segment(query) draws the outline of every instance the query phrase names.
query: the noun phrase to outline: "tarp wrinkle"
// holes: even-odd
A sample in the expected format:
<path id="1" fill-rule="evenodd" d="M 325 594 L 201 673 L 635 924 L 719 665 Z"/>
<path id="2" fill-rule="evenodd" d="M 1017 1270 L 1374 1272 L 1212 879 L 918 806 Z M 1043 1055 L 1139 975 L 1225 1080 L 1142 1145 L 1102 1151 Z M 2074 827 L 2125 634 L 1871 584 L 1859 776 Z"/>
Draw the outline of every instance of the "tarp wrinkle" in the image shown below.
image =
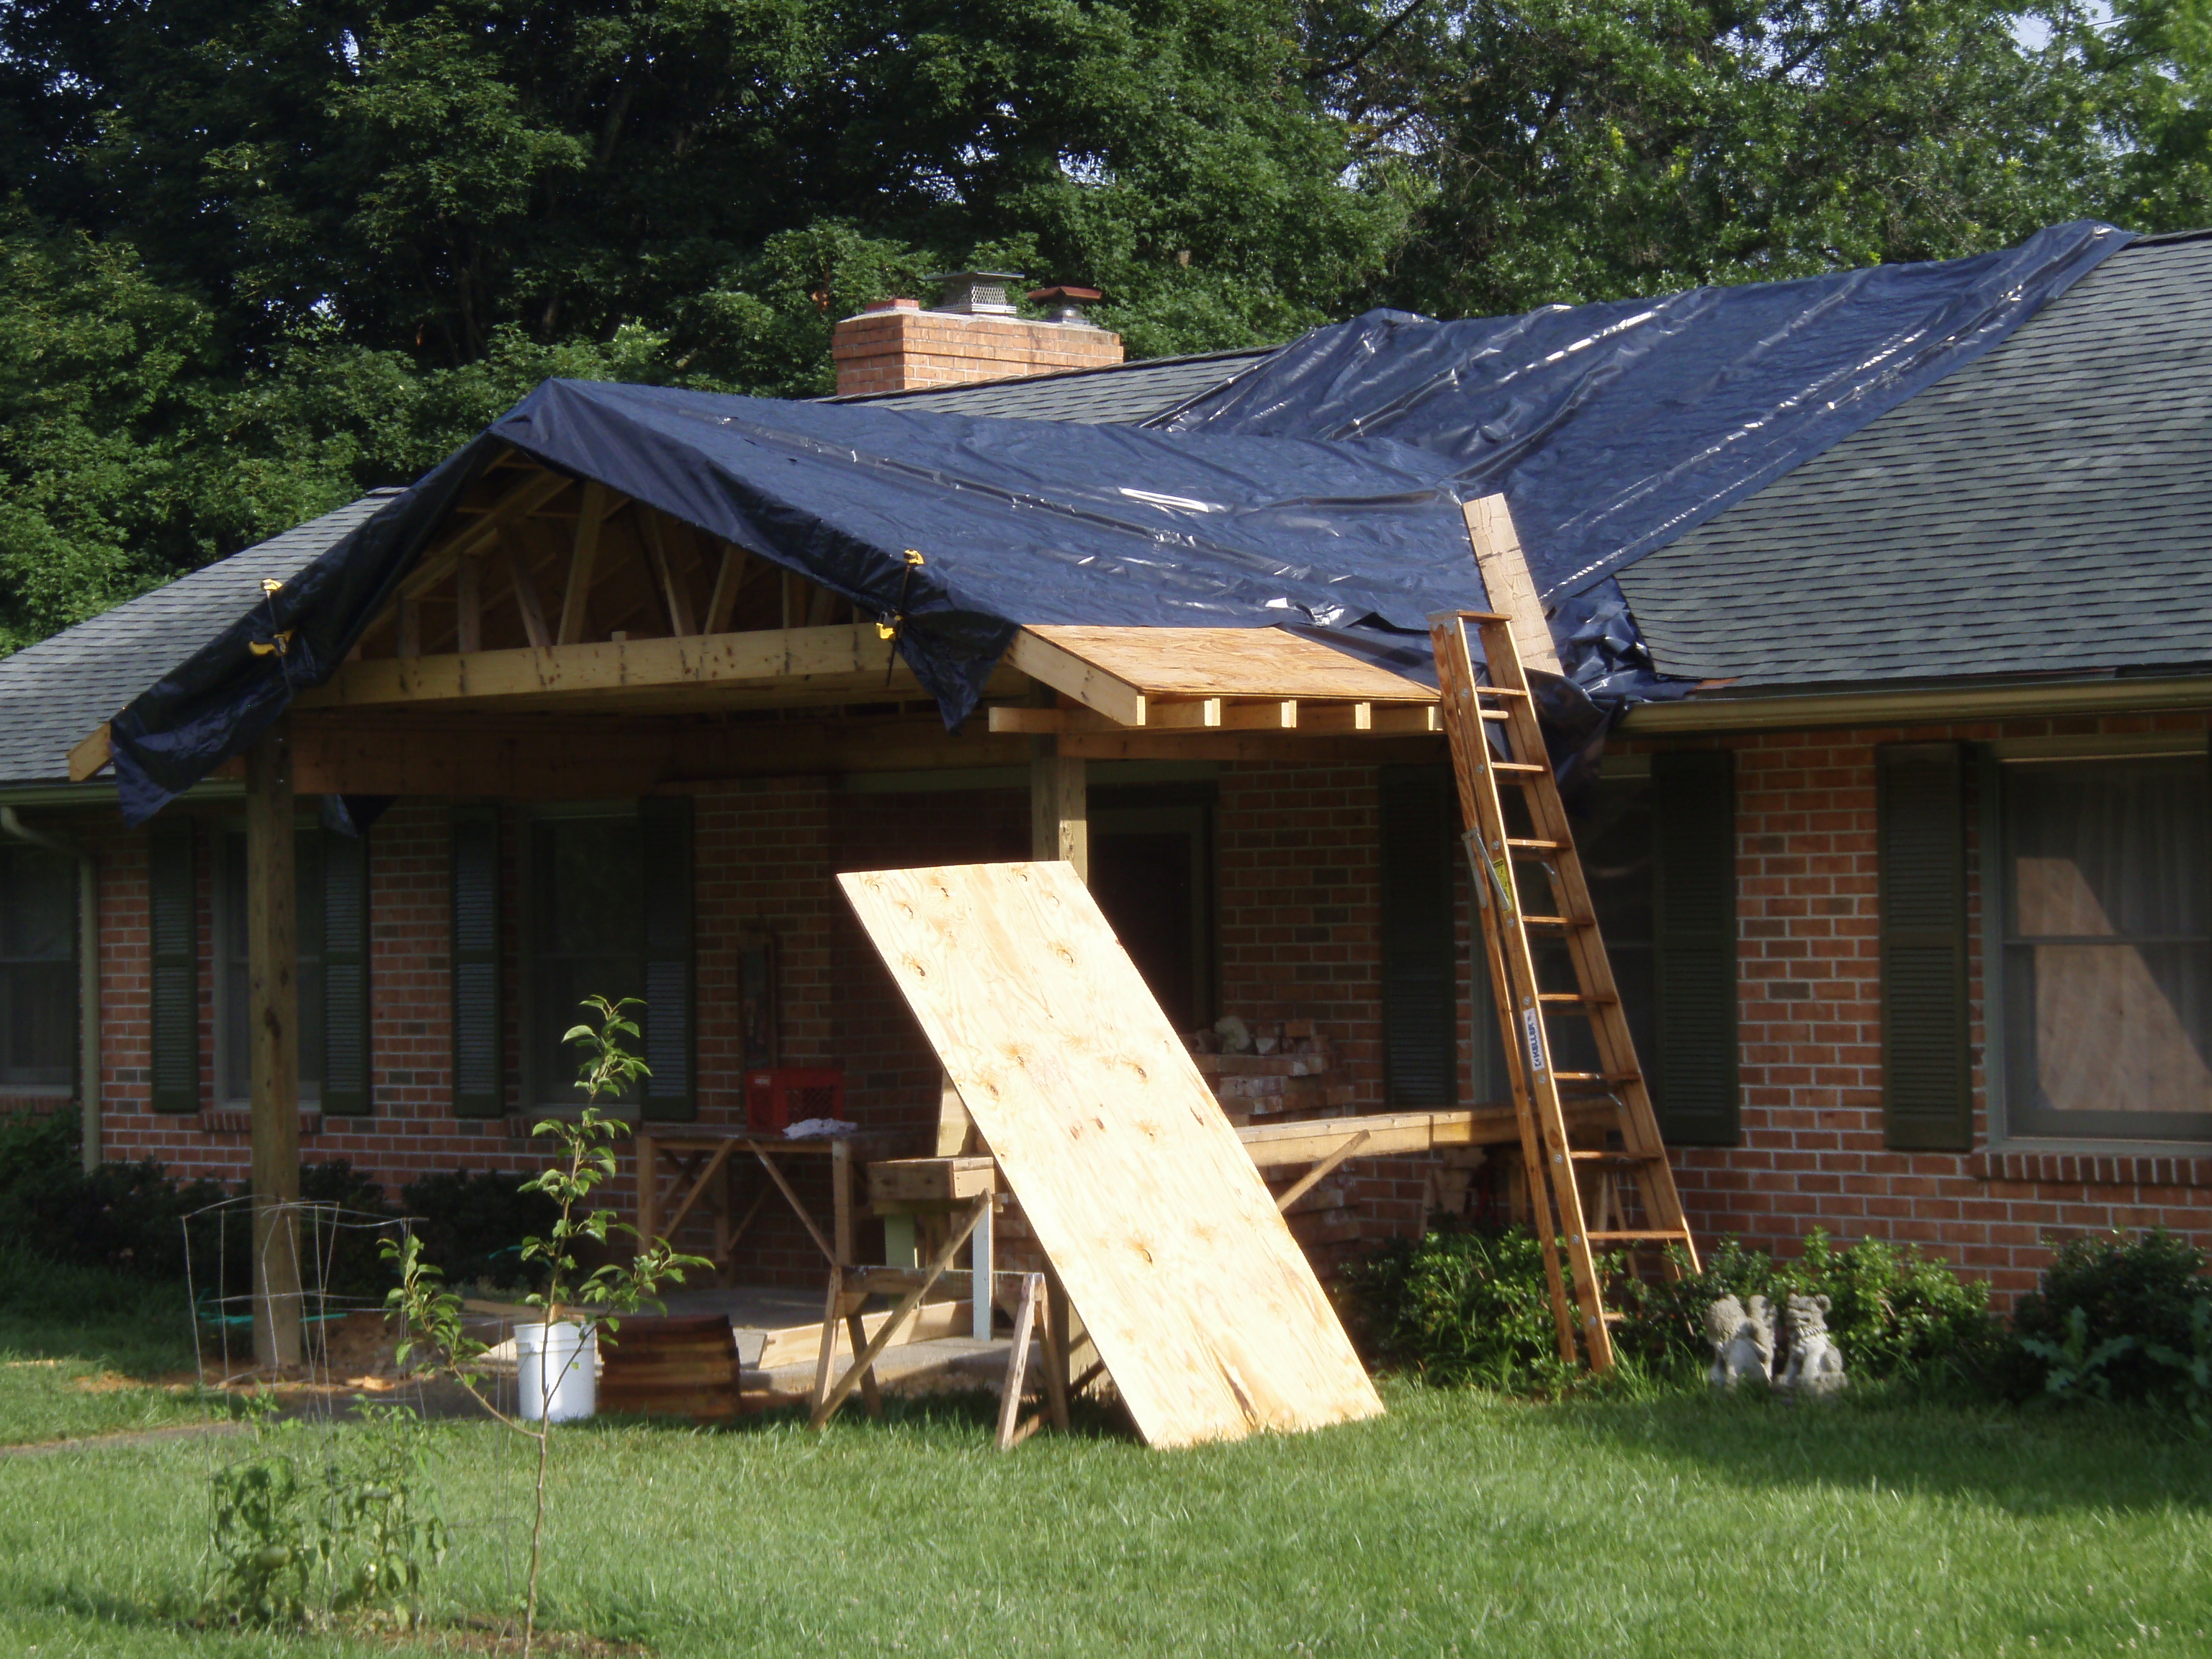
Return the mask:
<path id="1" fill-rule="evenodd" d="M 1656 675 L 1613 574 L 1987 350 L 2129 238 L 2109 226 L 2081 221 L 1988 256 L 1444 324 L 1389 310 L 1320 330 L 1145 428 L 973 417 L 887 405 L 781 402 L 629 385 L 550 380 L 132 703 L 112 725 L 125 817 L 138 823 L 266 732 L 298 690 L 329 678 L 447 521 L 463 489 L 510 450 L 659 510 L 847 599 L 862 617 L 902 617 L 898 648 L 951 726 L 965 720 L 1022 625 L 1297 627 L 1427 680 L 1426 617 L 1486 603 L 1459 511 L 1465 500 L 1504 492 L 1563 649 L 1562 720 L 1579 732 L 1596 711 L 1686 689 Z M 253 654 L 278 629 L 293 630 L 285 657 Z"/>

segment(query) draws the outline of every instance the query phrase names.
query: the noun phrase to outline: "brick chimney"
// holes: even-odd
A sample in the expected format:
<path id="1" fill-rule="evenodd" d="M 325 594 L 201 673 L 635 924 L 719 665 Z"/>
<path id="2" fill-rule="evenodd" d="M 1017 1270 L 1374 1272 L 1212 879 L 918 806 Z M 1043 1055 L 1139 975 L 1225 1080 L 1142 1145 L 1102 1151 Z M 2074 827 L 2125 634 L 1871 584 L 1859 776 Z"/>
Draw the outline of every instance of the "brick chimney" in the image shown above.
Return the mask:
<path id="1" fill-rule="evenodd" d="M 963 384 L 1117 364 L 1124 361 L 1121 337 L 1087 321 L 1080 307 L 1101 297 L 1096 290 L 1063 285 L 1035 290 L 1028 297 L 1053 307 L 1051 320 L 1023 319 L 1007 297 L 1007 286 L 1022 281 L 1018 273 L 964 271 L 938 277 L 945 296 L 938 308 L 924 310 L 911 298 L 884 301 L 837 323 L 832 337 L 838 396 L 854 396 Z"/>

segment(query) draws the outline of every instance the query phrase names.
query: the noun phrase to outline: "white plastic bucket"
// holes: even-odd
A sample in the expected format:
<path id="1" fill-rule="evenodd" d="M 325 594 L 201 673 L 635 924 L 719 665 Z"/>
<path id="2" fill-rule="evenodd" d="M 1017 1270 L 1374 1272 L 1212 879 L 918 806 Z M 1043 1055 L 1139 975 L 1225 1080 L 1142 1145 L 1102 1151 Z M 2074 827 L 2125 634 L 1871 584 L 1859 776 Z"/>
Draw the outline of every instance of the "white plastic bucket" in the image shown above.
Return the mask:
<path id="1" fill-rule="evenodd" d="M 596 1410 L 596 1331 L 587 1332 L 577 1323 L 564 1321 L 544 1324 L 521 1324 L 515 1328 L 519 1413 L 526 1419 L 555 1423 L 590 1419 Z"/>

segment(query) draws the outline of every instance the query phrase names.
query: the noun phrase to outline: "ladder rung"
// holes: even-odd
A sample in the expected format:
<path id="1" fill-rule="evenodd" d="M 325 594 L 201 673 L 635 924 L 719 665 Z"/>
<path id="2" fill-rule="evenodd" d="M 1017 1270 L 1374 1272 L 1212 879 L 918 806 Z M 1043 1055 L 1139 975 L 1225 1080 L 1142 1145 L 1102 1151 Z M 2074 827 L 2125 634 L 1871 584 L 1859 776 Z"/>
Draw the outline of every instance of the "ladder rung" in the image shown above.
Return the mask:
<path id="1" fill-rule="evenodd" d="M 1658 1153 L 1638 1153 L 1616 1151 L 1577 1150 L 1569 1152 L 1571 1159 L 1578 1162 L 1602 1162 L 1627 1165 L 1661 1161 L 1665 1155 Z"/>
<path id="2" fill-rule="evenodd" d="M 1547 839 L 1507 837 L 1504 844 L 1510 848 L 1555 852 L 1562 849 L 1564 843 Z"/>
<path id="3" fill-rule="evenodd" d="M 1641 1231 L 1589 1232 L 1583 1235 L 1589 1243 L 1686 1242 L 1692 1237 L 1687 1230 L 1645 1230 Z"/>
<path id="4" fill-rule="evenodd" d="M 1607 995 L 1577 993 L 1539 993 L 1539 1003 L 1584 1005 L 1591 1006 L 1607 1006 L 1613 1005 L 1618 998 Z"/>
<path id="5" fill-rule="evenodd" d="M 1538 763 L 1492 762 L 1492 769 L 1498 772 L 1529 775 L 1547 775 L 1551 769 L 1547 766 Z"/>
<path id="6" fill-rule="evenodd" d="M 1600 1073 L 1561 1071 L 1553 1073 L 1556 1083 L 1580 1083 L 1623 1085 L 1641 1080 L 1638 1073 L 1608 1074 Z"/>
<path id="7" fill-rule="evenodd" d="M 1478 711 L 1481 719 L 1491 721 L 1502 722 L 1509 721 L 1512 717 L 1508 711 L 1488 709 L 1485 708 Z"/>
<path id="8" fill-rule="evenodd" d="M 1565 928 L 1575 927 L 1592 927 L 1595 923 L 1588 919 L 1524 914 L 1522 919 L 1525 926 L 1533 927 Z"/>
<path id="9" fill-rule="evenodd" d="M 1477 696 L 1490 696 L 1527 699 L 1530 694 L 1523 690 L 1483 684 L 1477 684 L 1472 688 Z"/>

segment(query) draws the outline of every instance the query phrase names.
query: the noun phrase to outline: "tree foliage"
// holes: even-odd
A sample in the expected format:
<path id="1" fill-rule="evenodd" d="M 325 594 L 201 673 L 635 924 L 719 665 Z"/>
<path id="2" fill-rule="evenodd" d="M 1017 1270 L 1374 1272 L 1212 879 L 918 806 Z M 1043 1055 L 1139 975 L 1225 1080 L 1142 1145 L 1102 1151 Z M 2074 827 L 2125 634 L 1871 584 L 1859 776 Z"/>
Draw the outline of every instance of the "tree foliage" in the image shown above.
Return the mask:
<path id="1" fill-rule="evenodd" d="M 410 480 L 546 374 L 639 379 L 787 397 L 825 392 L 835 319 L 971 263 L 1104 289 L 1099 315 L 1139 356 L 1277 340 L 1380 301 L 1456 315 L 1978 251 L 2084 211 L 2155 229 L 2205 218 L 2212 186 L 2212 0 L 2123 0 L 2110 15 L 2049 0 L 2032 17 L 1996 0 L 9 0 L 0 19 L 0 648 L 10 647 L 377 484 Z"/>

